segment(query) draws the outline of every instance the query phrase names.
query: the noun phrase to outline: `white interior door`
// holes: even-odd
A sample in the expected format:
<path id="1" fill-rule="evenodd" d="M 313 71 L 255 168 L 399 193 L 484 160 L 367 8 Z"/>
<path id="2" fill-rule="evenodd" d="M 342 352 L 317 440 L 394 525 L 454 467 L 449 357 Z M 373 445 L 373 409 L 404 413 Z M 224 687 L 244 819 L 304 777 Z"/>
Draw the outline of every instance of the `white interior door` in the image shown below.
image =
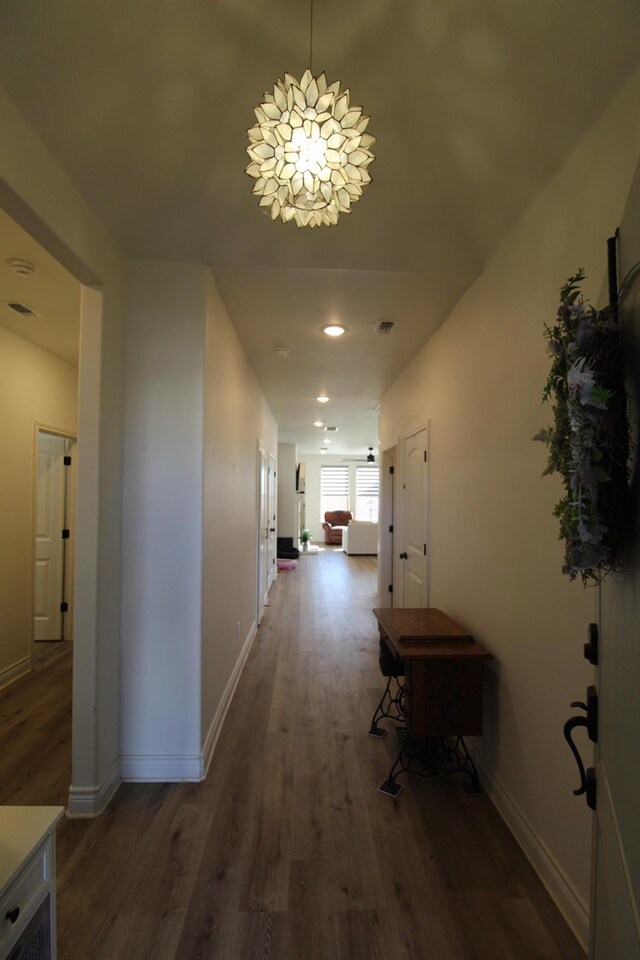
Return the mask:
<path id="1" fill-rule="evenodd" d="M 266 601 L 267 589 L 267 574 L 268 522 L 268 469 L 267 460 L 264 450 L 259 447 L 258 452 L 258 558 L 257 585 L 257 624 L 261 622 Z"/>
<path id="2" fill-rule="evenodd" d="M 63 615 L 61 610 L 64 582 L 64 549 L 63 530 L 65 526 L 66 504 L 66 481 L 64 460 L 68 442 L 65 438 L 40 431 L 38 436 L 35 525 L 34 619 L 34 641 L 53 641 L 63 639 Z"/>
<path id="3" fill-rule="evenodd" d="M 640 741 L 640 712 L 638 708 L 638 679 L 640 675 L 640 646 L 638 642 L 638 625 L 640 621 L 640 572 L 604 581 L 602 591 L 599 666 L 597 673 L 598 710 L 598 741 L 596 753 L 596 774 L 597 804 L 594 835 L 593 867 L 594 873 L 592 911 L 591 960 L 638 960 L 640 956 L 640 833 L 638 829 L 638 806 L 640 798 L 640 766 L 637 762 L 637 748 Z"/>
<path id="4" fill-rule="evenodd" d="M 403 487 L 402 491 L 403 511 L 403 548 L 400 552 L 403 585 L 401 605 L 405 607 L 426 607 L 428 603 L 427 508 L 427 428 L 425 427 L 405 438 L 403 464 Z"/>
<path id="5" fill-rule="evenodd" d="M 598 739 L 596 751 L 596 813 L 594 835 L 590 957 L 594 960 L 638 960 L 640 955 L 640 832 L 638 825 L 640 794 L 640 765 L 636 759 L 640 740 L 640 712 L 638 705 L 640 674 L 640 562 L 637 549 L 640 538 L 640 525 L 636 518 L 635 549 L 630 555 L 627 573 L 605 579 L 601 589 L 599 663 L 596 680 L 598 696 Z M 628 344 L 637 343 L 640 336 L 640 165 L 620 229 L 621 316 L 629 334 Z M 640 475 L 637 449 L 633 491 L 636 517 L 640 516 Z M 630 353 L 630 382 L 640 383 L 640 355 Z M 637 421 L 639 399 L 634 389 Z"/>
<path id="6" fill-rule="evenodd" d="M 267 553 L 267 592 L 275 579 L 276 567 L 276 513 L 277 491 L 276 461 L 274 456 L 269 452 L 268 459 L 268 528 Z"/>

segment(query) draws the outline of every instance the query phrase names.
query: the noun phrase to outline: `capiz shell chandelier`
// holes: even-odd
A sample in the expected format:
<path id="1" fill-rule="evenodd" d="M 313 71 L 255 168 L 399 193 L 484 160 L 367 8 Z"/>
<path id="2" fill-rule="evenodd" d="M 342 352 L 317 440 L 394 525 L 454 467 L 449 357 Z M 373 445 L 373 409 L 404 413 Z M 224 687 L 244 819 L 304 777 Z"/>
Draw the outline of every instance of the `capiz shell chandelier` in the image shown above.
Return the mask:
<path id="1" fill-rule="evenodd" d="M 258 123 L 248 130 L 249 145 L 247 151 L 252 161 L 245 170 L 255 180 L 253 194 L 260 197 L 259 203 L 273 220 L 294 221 L 299 227 L 337 224 L 340 213 L 350 213 L 351 205 L 361 198 L 363 187 L 372 180 L 367 168 L 375 158 L 370 150 L 376 138 L 365 132 L 370 118 L 363 115 L 362 108 L 350 104 L 349 89 L 342 91 L 339 80 L 330 84 L 323 72 L 316 78 L 308 68 L 299 82 L 288 73 L 274 85 L 273 93 L 264 92 L 264 101 L 254 110 Z"/>

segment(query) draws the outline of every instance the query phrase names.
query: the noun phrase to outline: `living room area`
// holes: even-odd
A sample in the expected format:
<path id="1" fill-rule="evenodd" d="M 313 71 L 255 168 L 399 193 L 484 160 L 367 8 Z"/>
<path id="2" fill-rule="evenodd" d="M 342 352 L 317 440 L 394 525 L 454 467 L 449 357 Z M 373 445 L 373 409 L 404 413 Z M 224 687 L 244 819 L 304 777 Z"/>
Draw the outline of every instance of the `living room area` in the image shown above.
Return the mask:
<path id="1" fill-rule="evenodd" d="M 378 557 L 379 528 L 378 524 L 380 469 L 372 453 L 346 457 L 310 454 L 304 454 L 304 460 L 298 460 L 295 445 L 280 443 L 278 447 L 279 466 L 278 489 L 278 524 L 279 546 L 290 540 L 293 548 L 314 554 L 325 548 L 339 549 L 349 556 L 356 555 Z"/>

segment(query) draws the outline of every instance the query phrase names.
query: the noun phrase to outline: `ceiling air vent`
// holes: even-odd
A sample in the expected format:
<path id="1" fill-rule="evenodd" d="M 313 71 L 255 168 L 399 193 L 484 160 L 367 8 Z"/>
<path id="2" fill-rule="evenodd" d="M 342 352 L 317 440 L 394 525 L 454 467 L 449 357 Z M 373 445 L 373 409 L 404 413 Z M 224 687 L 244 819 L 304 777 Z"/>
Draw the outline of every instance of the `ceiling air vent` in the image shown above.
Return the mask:
<path id="1" fill-rule="evenodd" d="M 23 317 L 36 318 L 40 317 L 40 315 L 30 307 L 24 303 L 17 301 L 4 301 L 5 307 L 18 314 Z"/>
<path id="2" fill-rule="evenodd" d="M 336 426 L 325 426 L 323 431 L 330 432 L 337 432 L 339 428 Z"/>
<path id="3" fill-rule="evenodd" d="M 375 332 L 379 334 L 389 334 L 397 323 L 393 320 L 378 320 L 375 325 Z"/>

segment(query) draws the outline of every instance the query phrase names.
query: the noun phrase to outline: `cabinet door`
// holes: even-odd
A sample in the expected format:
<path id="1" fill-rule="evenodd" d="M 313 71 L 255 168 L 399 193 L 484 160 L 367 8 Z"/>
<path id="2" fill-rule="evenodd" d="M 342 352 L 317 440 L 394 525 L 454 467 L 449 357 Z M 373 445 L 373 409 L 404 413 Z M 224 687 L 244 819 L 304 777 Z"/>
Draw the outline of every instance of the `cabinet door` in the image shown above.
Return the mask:
<path id="1" fill-rule="evenodd" d="M 18 875 L 0 899 L 0 957 L 21 958 L 28 960 L 41 960 L 41 957 L 49 957 L 50 953 L 33 952 L 25 949 L 25 943 L 32 941 L 37 945 L 44 942 L 44 933 L 49 931 L 50 923 L 50 901 L 49 894 L 51 881 L 52 859 L 52 840 L 48 837 L 39 847 L 33 855 L 26 859 Z"/>

